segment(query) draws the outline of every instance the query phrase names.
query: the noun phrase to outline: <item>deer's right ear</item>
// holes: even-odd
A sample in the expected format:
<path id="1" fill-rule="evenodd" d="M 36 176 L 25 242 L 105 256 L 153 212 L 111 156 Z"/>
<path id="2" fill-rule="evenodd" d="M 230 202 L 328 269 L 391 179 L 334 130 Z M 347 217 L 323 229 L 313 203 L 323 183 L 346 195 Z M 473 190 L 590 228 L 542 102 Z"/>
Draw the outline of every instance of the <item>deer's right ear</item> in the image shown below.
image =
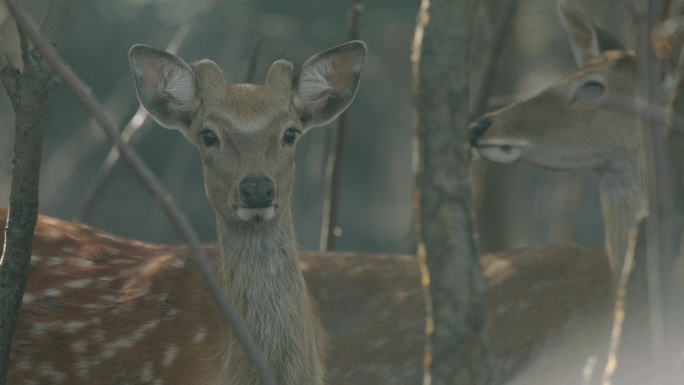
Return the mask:
<path id="1" fill-rule="evenodd" d="M 559 0 L 557 6 L 559 17 L 564 30 L 570 42 L 573 54 L 577 65 L 581 67 L 590 59 L 599 55 L 600 50 L 597 31 L 594 25 L 585 15 L 572 5 L 565 0 Z"/>
<path id="2" fill-rule="evenodd" d="M 578 67 L 583 66 L 590 59 L 597 56 L 602 52 L 610 50 L 626 50 L 623 44 L 616 38 L 607 32 L 593 24 L 589 18 L 566 0 L 558 0 L 557 5 L 559 17 L 564 30 L 570 42 L 575 60 Z"/>
<path id="3" fill-rule="evenodd" d="M 192 120 L 200 105 L 197 82 L 191 67 L 181 59 L 172 54 L 154 49 L 144 45 L 135 45 L 130 49 L 129 58 L 139 101 L 152 118 L 164 127 L 184 131 L 188 130 Z"/>

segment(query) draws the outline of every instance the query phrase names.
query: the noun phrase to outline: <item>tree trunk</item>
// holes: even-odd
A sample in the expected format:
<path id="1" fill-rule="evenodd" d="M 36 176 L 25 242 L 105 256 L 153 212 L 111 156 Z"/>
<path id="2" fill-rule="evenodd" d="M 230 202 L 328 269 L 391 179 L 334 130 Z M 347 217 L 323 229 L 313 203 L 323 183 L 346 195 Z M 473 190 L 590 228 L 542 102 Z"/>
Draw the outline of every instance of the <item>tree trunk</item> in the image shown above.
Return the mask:
<path id="1" fill-rule="evenodd" d="M 474 247 L 470 190 L 468 176 L 469 148 L 467 144 L 468 110 L 469 49 L 474 7 L 470 0 L 423 0 L 419 11 L 412 56 L 413 68 L 413 93 L 416 116 L 416 131 L 414 154 L 416 160 L 414 202 L 419 245 L 418 255 L 429 274 L 430 310 L 433 324 L 428 323 L 429 350 L 428 367 L 433 385 L 483 384 L 488 382 L 488 360 L 484 332 L 484 286 Z"/>

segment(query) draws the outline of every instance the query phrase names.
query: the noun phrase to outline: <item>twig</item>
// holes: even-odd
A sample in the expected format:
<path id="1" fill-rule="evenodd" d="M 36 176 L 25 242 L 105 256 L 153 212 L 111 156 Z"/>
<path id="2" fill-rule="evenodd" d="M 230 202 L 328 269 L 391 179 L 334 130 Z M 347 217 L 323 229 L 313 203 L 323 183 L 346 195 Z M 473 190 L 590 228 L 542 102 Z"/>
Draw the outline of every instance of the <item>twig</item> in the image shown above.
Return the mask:
<path id="1" fill-rule="evenodd" d="M 67 19 L 69 9 L 70 9 L 71 0 L 68 0 L 68 8 L 54 2 L 49 2 L 46 7 L 44 13 L 40 26 L 40 34 L 54 47 L 58 48 L 61 43 Z"/>
<path id="2" fill-rule="evenodd" d="M 198 237 L 192 228 L 187 219 L 177 206 L 173 198 L 163 187 L 151 171 L 144 163 L 137 153 L 119 137 L 117 130 L 109 121 L 99 103 L 92 95 L 84 83 L 71 69 L 56 52 L 51 45 L 41 37 L 34 23 L 26 13 L 16 4 L 15 0 L 5 0 L 18 25 L 26 32 L 36 48 L 43 56 L 46 63 L 53 69 L 89 112 L 99 123 L 109 138 L 115 143 L 124 159 L 128 162 L 136 175 L 145 187 L 151 192 L 162 209 L 167 215 L 171 223 L 188 245 L 191 250 L 200 271 L 210 290 L 212 296 L 231 325 L 232 331 L 245 348 L 248 354 L 255 364 L 263 385 L 276 385 L 275 380 L 258 349 L 246 331 L 233 306 L 223 291 L 220 282 L 200 244 Z"/>
<path id="3" fill-rule="evenodd" d="M 4 40 L 0 39 L 0 79 L 10 99 L 15 101 L 16 97 L 16 87 L 17 85 L 16 81 L 20 74 L 18 69 L 12 64 L 11 59 L 5 45 Z"/>
<path id="4" fill-rule="evenodd" d="M 114 171 L 120 160 L 120 155 L 116 146 L 112 146 L 100 167 L 95 173 L 90 182 L 84 191 L 83 197 L 75 211 L 74 220 L 80 222 L 86 221 L 90 216 L 97 202 L 103 195 L 103 193 L 108 186 Z M 133 116 L 126 124 L 121 134 L 122 139 L 127 143 L 131 143 L 134 138 L 138 143 L 144 139 L 145 135 L 144 125 L 149 121 L 149 117 L 142 106 L 138 106 L 136 113 Z M 167 46 L 166 51 L 175 54 L 186 40 L 197 19 L 197 15 L 195 17 L 184 21 L 176 31 Z"/>
<path id="5" fill-rule="evenodd" d="M 629 234 L 628 245 L 619 280 L 615 303 L 613 321 L 606 363 L 601 380 L 601 385 L 611 385 L 614 374 L 618 364 L 618 353 L 622 335 L 622 330 L 625 318 L 626 310 L 626 298 L 628 285 L 635 261 L 634 258 L 637 246 L 638 236 L 642 223 L 648 214 L 647 210 L 643 209 L 636 213 L 636 221 Z"/>
<path id="6" fill-rule="evenodd" d="M 489 45 L 489 50 L 484 60 L 484 68 L 481 74 L 479 87 L 476 87 L 474 101 L 470 113 L 471 120 L 481 116 L 485 111 L 487 107 L 489 97 L 491 93 L 492 87 L 495 83 L 499 58 L 503 50 L 503 45 L 510 33 L 517 8 L 518 0 L 506 0 L 501 11 L 501 16 Z"/>
<path id="7" fill-rule="evenodd" d="M 263 43 L 264 37 L 260 32 L 256 37 L 252 45 L 251 50 L 249 61 L 247 66 L 247 70 L 245 76 L 245 83 L 253 83 L 261 52 L 261 48 Z"/>
<path id="8" fill-rule="evenodd" d="M 338 220 L 340 189 L 340 169 L 344 147 L 346 134 L 347 118 L 349 112 L 349 108 L 339 116 L 327 160 L 325 174 L 325 181 L 321 233 L 319 244 L 319 251 L 323 252 L 335 249 L 335 241 L 341 234 L 341 229 L 337 226 Z M 361 17 L 363 10 L 363 0 L 353 0 L 349 16 L 348 35 L 348 40 L 355 40 L 359 38 L 360 24 Z"/>

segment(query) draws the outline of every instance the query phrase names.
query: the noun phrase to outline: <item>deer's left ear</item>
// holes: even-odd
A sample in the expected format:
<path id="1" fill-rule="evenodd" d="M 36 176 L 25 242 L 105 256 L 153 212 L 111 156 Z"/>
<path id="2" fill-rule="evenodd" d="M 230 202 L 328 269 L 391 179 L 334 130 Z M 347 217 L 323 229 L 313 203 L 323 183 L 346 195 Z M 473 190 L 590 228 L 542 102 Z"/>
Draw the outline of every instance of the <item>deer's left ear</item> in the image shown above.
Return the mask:
<path id="1" fill-rule="evenodd" d="M 301 70 L 294 80 L 294 90 L 293 101 L 295 108 L 299 115 L 304 129 L 323 125 L 331 121 L 346 109 L 355 97 L 358 88 L 360 76 L 367 50 L 366 45 L 360 41 L 352 41 L 318 54 L 310 58 L 303 66 Z"/>

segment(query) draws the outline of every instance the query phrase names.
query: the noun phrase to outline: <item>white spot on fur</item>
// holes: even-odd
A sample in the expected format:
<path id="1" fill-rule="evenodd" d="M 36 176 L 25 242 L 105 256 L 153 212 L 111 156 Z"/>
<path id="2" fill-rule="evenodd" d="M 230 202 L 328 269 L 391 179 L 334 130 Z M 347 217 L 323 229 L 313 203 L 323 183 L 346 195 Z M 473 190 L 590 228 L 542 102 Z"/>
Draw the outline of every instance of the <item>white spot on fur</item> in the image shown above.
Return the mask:
<path id="1" fill-rule="evenodd" d="M 134 347 L 133 346 L 138 342 L 144 338 L 148 330 L 155 328 L 158 324 L 158 320 L 153 320 L 142 325 L 130 334 L 122 337 L 112 342 L 102 344 L 103 350 L 102 348 L 101 358 L 108 359 L 114 357 L 121 349 Z"/>
<path id="2" fill-rule="evenodd" d="M 78 353 L 80 353 L 85 352 L 87 344 L 83 341 L 73 341 L 71 344 L 71 348 L 73 352 Z"/>
<path id="3" fill-rule="evenodd" d="M 35 295 L 28 293 L 24 293 L 22 300 L 22 303 L 28 305 L 34 302 L 36 299 Z"/>
<path id="4" fill-rule="evenodd" d="M 52 240 L 56 240 L 61 238 L 62 237 L 62 233 L 56 229 L 51 227 L 52 228 L 47 228 L 49 229 L 45 231 L 44 236 L 45 237 Z"/>
<path id="5" fill-rule="evenodd" d="M 178 354 L 179 349 L 176 345 L 172 345 L 168 347 L 167 348 L 164 353 L 164 357 L 162 363 L 164 367 L 169 367 L 175 360 Z"/>
<path id="6" fill-rule="evenodd" d="M 18 362 L 17 367 L 18 369 L 23 370 L 28 370 L 32 368 L 32 364 L 33 362 L 31 358 L 29 357 L 25 357 L 27 358 L 23 358 Z"/>
<path id="7" fill-rule="evenodd" d="M 194 335 L 192 341 L 193 343 L 197 344 L 203 342 L 206 338 L 208 334 L 207 328 L 201 327 Z"/>
<path id="8" fill-rule="evenodd" d="M 90 367 L 96 364 L 89 360 L 80 360 L 76 363 L 76 367 L 78 374 L 78 376 L 82 378 L 87 377 L 90 373 Z"/>
<path id="9" fill-rule="evenodd" d="M 173 267 L 180 269 L 184 268 L 186 264 L 186 261 L 183 259 L 175 259 L 170 265 Z"/>
<path id="10" fill-rule="evenodd" d="M 52 383 L 57 384 L 61 384 L 66 382 L 67 376 L 65 373 L 60 372 L 55 369 L 55 365 L 51 363 L 42 363 L 39 368 L 39 374 L 44 377 L 48 377 Z"/>
<path id="11" fill-rule="evenodd" d="M 30 264 L 36 264 L 40 262 L 43 258 L 37 255 L 32 254 L 31 257 Z"/>
<path id="12" fill-rule="evenodd" d="M 92 338 L 91 336 L 92 342 L 94 342 L 99 343 L 103 341 L 104 341 L 104 331 L 100 329 L 101 330 L 95 330 L 92 334 Z"/>
<path id="13" fill-rule="evenodd" d="M 86 325 L 86 322 L 82 321 L 78 321 L 72 320 L 71 321 L 67 321 L 63 324 L 63 328 L 66 332 L 71 333 L 75 333 L 81 329 Z"/>
<path id="14" fill-rule="evenodd" d="M 148 382 L 152 381 L 154 375 L 153 366 L 152 362 L 148 362 L 143 365 L 143 367 L 141 371 L 141 380 L 145 382 Z"/>
<path id="15" fill-rule="evenodd" d="M 67 259 L 68 263 L 73 266 L 80 267 L 85 267 L 90 266 L 94 264 L 94 262 L 88 259 L 84 258 L 73 257 Z"/>
<path id="16" fill-rule="evenodd" d="M 163 380 L 159 379 L 156 379 L 153 383 L 153 385 L 163 385 Z"/>
<path id="17" fill-rule="evenodd" d="M 51 267 L 60 265 L 64 263 L 64 259 L 60 257 L 48 257 L 47 259 L 46 266 L 50 266 Z"/>
<path id="18" fill-rule="evenodd" d="M 66 283 L 65 282 L 65 286 L 72 288 L 83 288 L 90 285 L 94 279 L 90 278 L 83 278 L 85 279 L 73 280 Z"/>
<path id="19" fill-rule="evenodd" d="M 46 297 L 58 297 L 62 295 L 62 291 L 52 288 L 44 291 L 43 295 Z"/>

